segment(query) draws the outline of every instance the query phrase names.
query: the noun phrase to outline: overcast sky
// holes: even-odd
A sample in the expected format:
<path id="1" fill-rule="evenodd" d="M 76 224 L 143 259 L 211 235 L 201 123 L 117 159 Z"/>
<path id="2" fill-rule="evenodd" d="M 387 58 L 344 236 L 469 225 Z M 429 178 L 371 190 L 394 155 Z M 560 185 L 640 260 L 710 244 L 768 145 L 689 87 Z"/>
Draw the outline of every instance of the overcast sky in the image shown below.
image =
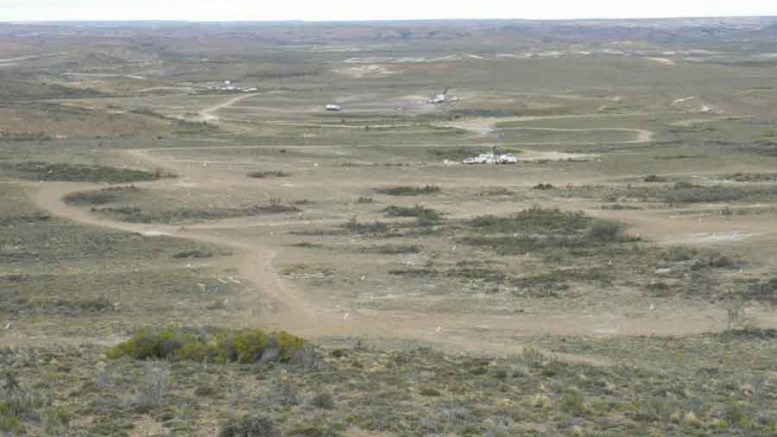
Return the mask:
<path id="1" fill-rule="evenodd" d="M 195 21 L 306 20 L 310 21 L 353 20 L 430 19 L 483 18 L 563 19 L 568 18 L 622 18 L 777 15 L 777 0 L 539 0 L 533 1 L 507 0 L 245 0 L 0 0 L 0 21 L 91 20 L 191 20 Z"/>

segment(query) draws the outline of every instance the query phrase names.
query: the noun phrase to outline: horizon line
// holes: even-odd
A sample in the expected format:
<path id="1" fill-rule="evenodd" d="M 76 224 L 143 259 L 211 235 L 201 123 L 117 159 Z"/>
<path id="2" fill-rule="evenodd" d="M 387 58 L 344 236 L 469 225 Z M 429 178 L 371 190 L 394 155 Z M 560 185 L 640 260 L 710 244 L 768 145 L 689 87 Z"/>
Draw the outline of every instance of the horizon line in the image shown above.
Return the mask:
<path id="1" fill-rule="evenodd" d="M 499 18 L 418 18 L 353 19 L 333 20 L 324 19 L 320 20 L 302 19 L 270 19 L 266 20 L 258 19 L 189 20 L 158 18 L 140 18 L 120 19 L 106 18 L 84 19 L 4 19 L 0 18 L 0 24 L 58 24 L 81 23 L 171 23 L 194 24 L 233 23 L 261 23 L 265 24 L 274 23 L 282 24 L 287 23 L 315 24 L 338 23 L 390 23 L 419 22 L 490 21 L 523 21 L 546 22 L 583 21 L 633 21 L 666 20 L 734 19 L 741 18 L 760 19 L 777 18 L 777 12 L 773 15 L 700 15 L 675 16 L 621 17 L 546 18 L 523 18 L 519 17 Z"/>

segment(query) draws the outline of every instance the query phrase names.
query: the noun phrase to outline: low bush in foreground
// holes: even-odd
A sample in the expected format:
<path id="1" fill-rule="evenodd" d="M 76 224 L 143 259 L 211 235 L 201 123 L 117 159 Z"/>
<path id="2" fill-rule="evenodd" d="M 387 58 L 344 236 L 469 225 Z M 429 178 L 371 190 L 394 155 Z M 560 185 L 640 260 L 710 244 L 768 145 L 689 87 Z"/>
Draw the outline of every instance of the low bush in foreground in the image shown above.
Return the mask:
<path id="1" fill-rule="evenodd" d="M 269 365 L 260 372 L 253 366 L 230 363 L 211 365 L 188 361 L 161 363 L 126 359 L 104 362 L 100 345 L 75 345 L 71 342 L 43 347 L 33 346 L 0 347 L 0 435 L 139 435 L 150 429 L 159 435 L 278 436 L 400 435 L 405 436 L 505 436 L 542 435 L 619 436 L 646 435 L 696 436 L 773 436 L 777 430 L 774 401 L 777 397 L 773 368 L 777 337 L 773 330 L 749 327 L 720 333 L 683 336 L 523 336 L 524 351 L 500 357 L 466 353 L 444 354 L 408 341 L 391 350 L 381 350 L 375 343 L 345 337 L 321 359 L 321 365 L 309 369 Z"/>
<path id="2" fill-rule="evenodd" d="M 184 360 L 225 363 L 232 362 L 247 364 L 254 363 L 265 364 L 278 362 L 288 364 L 305 364 L 304 361 L 311 356 L 312 348 L 302 339 L 286 332 L 266 333 L 261 330 L 197 330 L 178 328 L 165 328 L 160 330 L 144 329 L 128 340 L 108 350 L 106 354 L 110 358 L 128 357 L 141 360 L 153 359 Z"/>
<path id="3" fill-rule="evenodd" d="M 42 395 L 39 391 L 24 387 L 17 380 L 15 374 L 10 370 L 6 370 L 0 377 L 0 436 L 26 435 L 30 428 L 34 427 L 43 431 L 48 435 L 64 435 L 63 431 L 69 420 L 68 414 L 63 409 L 55 407 L 47 397 Z"/>

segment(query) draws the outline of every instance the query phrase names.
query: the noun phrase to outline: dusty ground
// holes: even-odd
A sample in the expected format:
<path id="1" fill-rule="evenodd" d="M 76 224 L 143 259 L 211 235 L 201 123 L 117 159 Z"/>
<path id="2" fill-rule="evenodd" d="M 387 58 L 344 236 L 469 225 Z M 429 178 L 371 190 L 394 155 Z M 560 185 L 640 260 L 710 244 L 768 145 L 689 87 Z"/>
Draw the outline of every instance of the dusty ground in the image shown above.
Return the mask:
<path id="1" fill-rule="evenodd" d="M 206 44 L 175 28 L 160 41 L 90 30 L 103 45 L 91 45 L 66 29 L 49 41 L 0 33 L 0 201 L 9 206 L 0 210 L 0 359 L 17 369 L 25 387 L 49 387 L 45 413 L 0 417 L 0 432 L 23 429 L 43 435 L 88 428 L 84 435 L 212 435 L 244 404 L 267 412 L 293 435 L 626 435 L 648 430 L 668 434 L 765 435 L 777 428 L 768 406 L 774 395 L 773 362 L 777 189 L 773 61 L 749 35 L 724 43 L 709 35 L 669 44 L 646 33 L 605 44 L 577 35 L 575 45 L 561 44 L 531 26 L 519 32 L 463 24 L 461 34 L 421 23 L 409 33 L 363 28 L 317 28 L 315 37 L 271 26 L 257 33 L 213 33 Z M 313 371 L 276 367 L 268 377 L 250 366 L 173 363 L 104 362 L 104 351 L 145 327 L 168 327 L 285 330 L 313 342 L 324 352 L 324 366 Z M 173 394 L 150 410 L 138 410 L 132 384 L 156 372 L 173 377 Z M 515 154 L 518 165 L 462 165 L 462 159 L 489 151 Z M 330 414 L 310 404 L 327 392 L 342 406 Z M 449 86 L 457 101 L 434 106 L 426 100 Z M 227 79 L 254 92 L 217 91 Z M 55 409 L 63 405 L 72 418 L 59 420 Z M 326 103 L 343 104 L 342 112 L 325 112 Z M 100 410 L 98 398 L 108 396 L 111 411 Z M 445 353 L 413 352 L 428 345 Z M 304 391 L 303 403 L 288 389 Z"/>
<path id="2" fill-rule="evenodd" d="M 507 353 L 522 350 L 521 336 L 542 335 L 685 335 L 719 330 L 725 327 L 724 308 L 706 302 L 675 301 L 670 305 L 637 298 L 617 307 L 594 306 L 585 310 L 542 305 L 523 313 L 498 315 L 436 311 L 430 314 L 413 304 L 413 296 L 399 297 L 403 308 L 388 311 L 360 307 L 359 284 L 351 284 L 348 291 L 323 286 L 325 290 L 311 290 L 312 285 L 279 274 L 284 264 L 336 264 L 327 250 L 314 250 L 301 254 L 287 248 L 292 233 L 344 223 L 349 217 L 365 215 L 349 204 L 361 195 L 369 195 L 370 188 L 397 183 L 440 185 L 445 191 L 486 189 L 494 186 L 528 187 L 538 180 L 575 185 L 603 183 L 600 173 L 584 171 L 566 175 L 550 175 L 520 167 L 492 168 L 430 163 L 412 167 L 397 180 L 394 170 L 375 169 L 343 172 L 337 165 L 345 146 L 276 146 L 292 152 L 300 151 L 300 157 L 263 156 L 267 146 L 219 146 L 212 149 L 182 147 L 126 150 L 112 154 L 110 162 L 119 166 L 165 168 L 178 176 L 137 186 L 179 197 L 218 192 L 222 196 L 293 196 L 297 199 L 314 199 L 313 210 L 289 217 L 234 219 L 189 225 L 133 224 L 110 219 L 62 201 L 68 194 L 108 188 L 101 184 L 37 184 L 33 187 L 35 204 L 51 214 L 83 224 L 153 236 L 163 235 L 223 246 L 235 251 L 231 266 L 243 286 L 227 322 L 238 327 L 258 323 L 269 328 L 289 330 L 307 338 L 349 337 L 414 339 L 436 343 L 454 350 Z M 579 210 L 629 223 L 630 231 L 660 245 L 718 246 L 746 241 L 765 241 L 775 228 L 771 217 L 700 218 L 692 207 L 679 216 L 663 209 L 603 212 L 596 202 L 575 199 L 537 198 L 495 205 L 452 199 L 422 198 L 423 205 L 444 210 L 449 221 L 487 214 L 503 215 L 540 202 L 570 210 Z M 475 137 L 486 135 L 499 123 L 563 120 L 569 116 L 547 116 L 498 119 L 466 119 L 444 125 L 472 132 Z M 522 161 L 595 160 L 597 155 L 520 148 Z M 229 128 L 230 119 L 220 113 L 232 105 L 257 96 L 242 95 L 201 110 L 200 117 Z M 590 129 L 594 131 L 611 130 L 633 133 L 635 138 L 619 144 L 649 145 L 654 133 L 646 129 L 618 128 L 618 117 L 606 117 L 613 127 Z M 245 176 L 252 167 L 288 169 L 292 177 L 272 180 L 254 180 Z M 351 276 L 373 271 L 377 260 L 363 257 L 337 267 Z M 770 311 L 752 311 L 759 325 L 776 326 L 777 320 Z M 250 160 L 229 156 L 234 150 L 251 150 Z M 261 303 L 270 297 L 278 306 L 269 313 Z M 400 146 L 421 149 L 444 146 L 432 143 Z M 351 152 L 348 159 L 358 159 L 361 152 Z M 544 146 L 577 145 L 551 142 Z M 557 129 L 580 133 L 587 129 Z M 621 173 L 609 179 L 629 177 Z"/>

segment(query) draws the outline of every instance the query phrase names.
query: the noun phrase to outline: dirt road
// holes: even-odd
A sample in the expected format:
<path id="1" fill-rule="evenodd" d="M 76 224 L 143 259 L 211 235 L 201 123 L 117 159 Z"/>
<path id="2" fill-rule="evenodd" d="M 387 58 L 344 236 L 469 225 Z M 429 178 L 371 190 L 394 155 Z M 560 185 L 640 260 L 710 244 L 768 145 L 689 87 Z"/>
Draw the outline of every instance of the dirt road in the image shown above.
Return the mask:
<path id="1" fill-rule="evenodd" d="M 515 122 L 525 122 L 546 120 L 565 119 L 631 117 L 648 114 L 611 114 L 607 115 L 594 114 L 590 115 L 570 115 L 548 116 L 522 116 L 512 117 L 463 119 L 441 124 L 442 127 L 450 127 L 465 130 L 481 136 L 487 135 L 496 130 L 499 124 Z M 630 128 L 562 128 L 530 127 L 511 127 L 504 130 L 517 130 L 559 132 L 632 132 L 636 137 L 632 140 L 616 142 L 620 144 L 635 144 L 648 143 L 653 140 L 654 134 L 651 130 Z M 556 142 L 558 143 L 534 143 L 534 145 L 568 145 L 572 143 Z M 573 144 L 581 144 L 577 142 Z"/>
<path id="2" fill-rule="evenodd" d="M 248 93 L 230 99 L 218 104 L 202 109 L 199 113 L 199 118 L 203 121 L 217 121 L 221 119 L 214 114 L 222 109 L 229 107 L 236 103 L 249 98 L 256 96 L 258 94 L 252 93 Z"/>

